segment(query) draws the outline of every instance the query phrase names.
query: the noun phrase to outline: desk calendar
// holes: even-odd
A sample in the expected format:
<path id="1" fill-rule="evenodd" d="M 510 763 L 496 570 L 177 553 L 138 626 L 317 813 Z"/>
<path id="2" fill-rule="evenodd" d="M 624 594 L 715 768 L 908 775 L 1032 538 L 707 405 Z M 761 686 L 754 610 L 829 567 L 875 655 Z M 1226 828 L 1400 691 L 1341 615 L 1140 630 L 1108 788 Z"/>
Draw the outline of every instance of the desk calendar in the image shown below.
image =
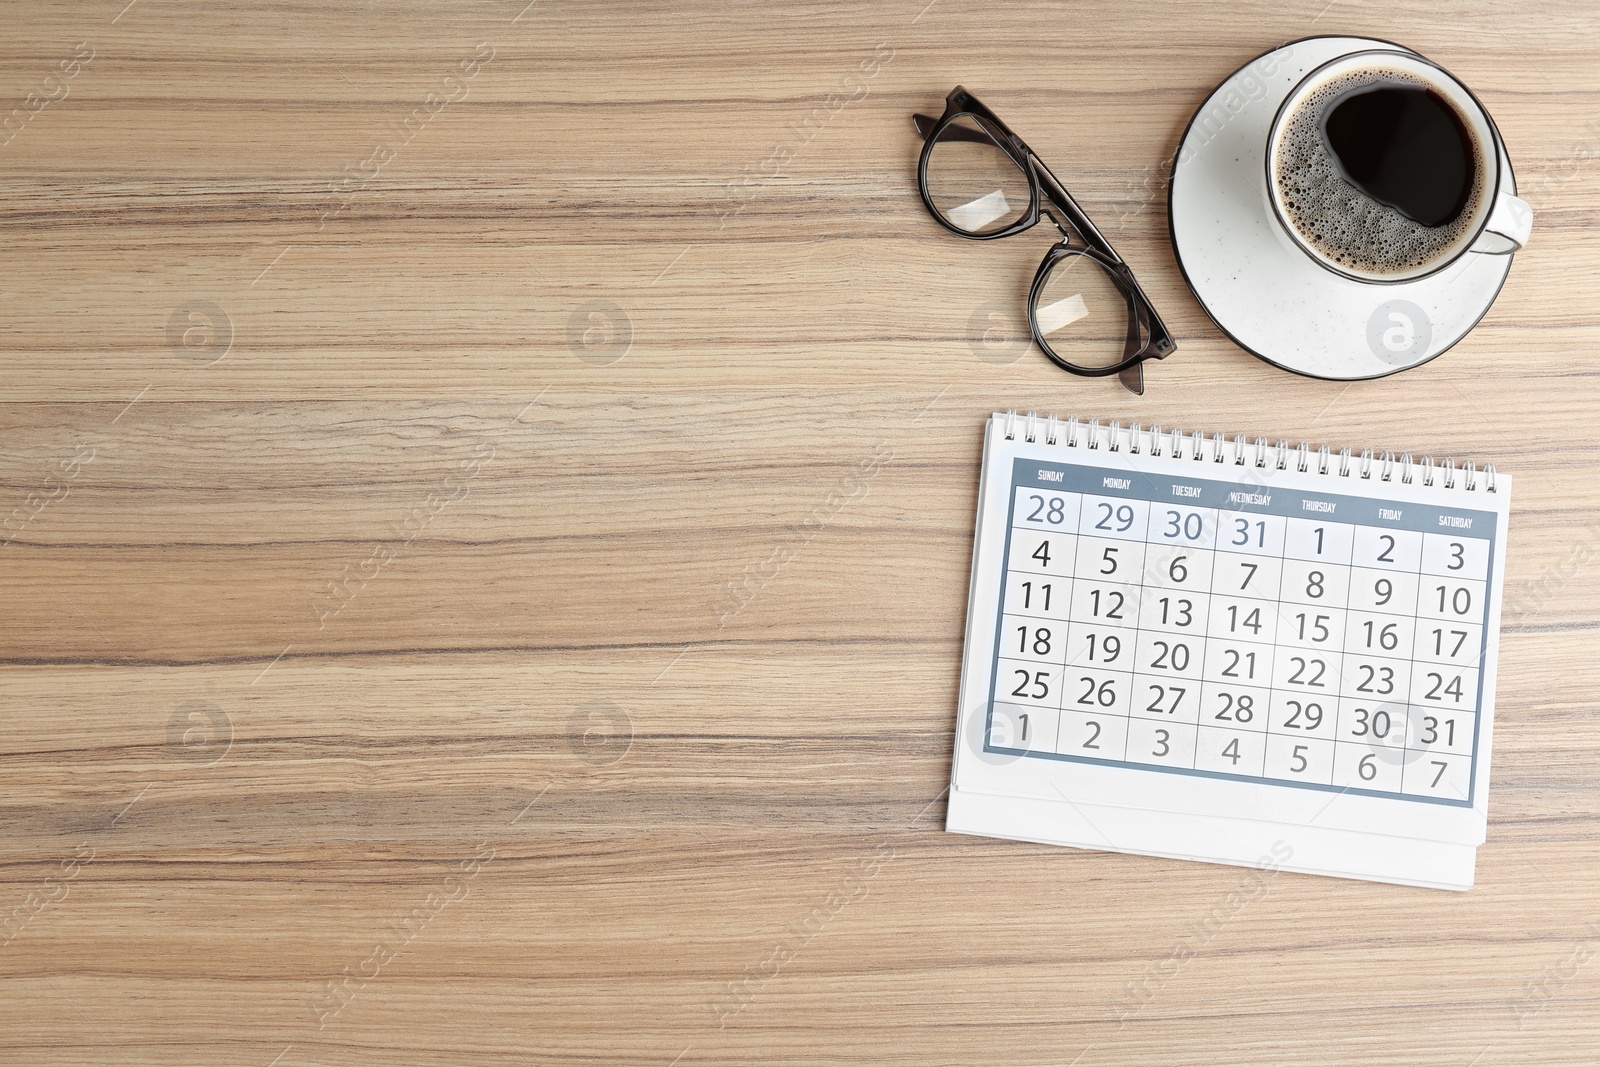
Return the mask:
<path id="1" fill-rule="evenodd" d="M 1496 656 L 1510 480 L 1491 469 L 1205 435 L 1007 414 L 989 422 L 981 484 L 948 829 L 978 834 L 1456 889 L 1469 888 L 1485 827 Z"/>

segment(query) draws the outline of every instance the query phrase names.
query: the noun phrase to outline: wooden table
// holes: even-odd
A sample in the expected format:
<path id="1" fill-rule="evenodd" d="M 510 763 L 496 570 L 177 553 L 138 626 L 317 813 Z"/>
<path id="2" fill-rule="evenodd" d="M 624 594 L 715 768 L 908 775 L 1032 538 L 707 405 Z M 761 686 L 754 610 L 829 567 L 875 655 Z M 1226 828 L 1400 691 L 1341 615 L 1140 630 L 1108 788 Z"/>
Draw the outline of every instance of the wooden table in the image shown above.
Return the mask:
<path id="1" fill-rule="evenodd" d="M 0 150 L 0 339 L 5 355 L 0 782 L 0 1059 L 17 1064 L 1154 1064 L 1593 1063 L 1600 1058 L 1600 660 L 1600 496 L 1595 465 L 1600 35 L 1586 3 L 1462 4 L 1447 13 L 1354 2 L 835 5 L 468 3 L 37 2 L 9 8 L 0 74 L 11 110 Z M 1282 874 L 1240 906 L 1245 870 L 963 838 L 942 832 L 983 416 L 1009 407 L 1472 458 L 1517 474 L 1489 838 L 1465 896 Z M 1494 111 L 1537 213 L 1535 236 L 1491 314 L 1460 347 L 1416 372 L 1351 386 L 1290 377 L 1229 345 L 1186 292 L 1168 242 L 1162 165 L 1209 87 L 1272 44 L 1320 32 L 1373 34 L 1410 44 L 1462 75 Z M 1045 238 L 980 246 L 943 235 L 917 200 L 911 112 L 934 109 L 957 81 L 979 92 L 1040 150 L 1131 262 L 1182 344 L 1141 397 L 1055 371 L 1018 333 L 1022 294 Z"/>

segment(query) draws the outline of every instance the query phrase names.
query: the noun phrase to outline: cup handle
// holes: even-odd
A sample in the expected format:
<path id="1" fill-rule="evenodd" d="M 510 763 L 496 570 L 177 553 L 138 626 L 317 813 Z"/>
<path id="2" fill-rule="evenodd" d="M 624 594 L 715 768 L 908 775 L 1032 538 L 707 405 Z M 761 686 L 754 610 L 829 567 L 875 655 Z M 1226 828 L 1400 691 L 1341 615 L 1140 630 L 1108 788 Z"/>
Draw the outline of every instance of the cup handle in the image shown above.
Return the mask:
<path id="1" fill-rule="evenodd" d="M 1533 213 L 1530 204 L 1514 195 L 1502 192 L 1497 198 L 1494 208 L 1483 232 L 1470 250 L 1479 253 L 1502 255 L 1514 253 L 1522 249 L 1530 236 Z"/>

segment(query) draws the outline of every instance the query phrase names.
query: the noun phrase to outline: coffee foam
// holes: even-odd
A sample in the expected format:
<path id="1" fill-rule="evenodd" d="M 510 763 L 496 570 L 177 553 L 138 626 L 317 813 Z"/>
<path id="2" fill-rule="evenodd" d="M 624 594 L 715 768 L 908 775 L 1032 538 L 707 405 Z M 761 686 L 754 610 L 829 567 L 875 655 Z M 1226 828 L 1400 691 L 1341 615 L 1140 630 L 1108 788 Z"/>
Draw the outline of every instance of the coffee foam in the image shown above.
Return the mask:
<path id="1" fill-rule="evenodd" d="M 1465 207 L 1456 219 L 1439 227 L 1428 227 L 1375 200 L 1345 180 L 1324 139 L 1320 124 L 1327 109 L 1349 92 L 1381 84 L 1400 84 L 1438 91 L 1434 83 L 1405 71 L 1370 67 L 1335 77 L 1310 92 L 1284 121 L 1279 136 L 1274 179 L 1283 213 L 1300 237 L 1330 262 L 1353 273 L 1404 276 L 1431 268 L 1449 259 L 1471 234 L 1481 216 L 1485 194 L 1486 168 L 1493 165 L 1470 124 L 1463 121 L 1472 144 L 1475 176 Z"/>

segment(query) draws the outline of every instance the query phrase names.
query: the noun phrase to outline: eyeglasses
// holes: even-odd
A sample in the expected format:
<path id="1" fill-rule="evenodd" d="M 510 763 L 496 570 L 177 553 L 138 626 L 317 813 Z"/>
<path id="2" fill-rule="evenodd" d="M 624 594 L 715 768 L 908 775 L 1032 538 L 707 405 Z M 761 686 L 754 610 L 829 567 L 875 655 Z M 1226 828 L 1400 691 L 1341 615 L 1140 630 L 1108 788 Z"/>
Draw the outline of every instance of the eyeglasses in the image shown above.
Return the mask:
<path id="1" fill-rule="evenodd" d="M 1052 361 L 1072 373 L 1087 376 L 1117 375 L 1132 392 L 1143 394 L 1143 361 L 1164 358 L 1177 347 L 1128 267 L 1038 156 L 970 92 L 959 86 L 948 95 L 946 110 L 939 120 L 917 113 L 913 121 L 925 140 L 918 171 L 920 194 L 937 221 L 956 235 L 975 240 L 994 240 L 1024 232 L 1047 216 L 1062 234 L 1062 241 L 1047 252 L 1036 273 L 1029 295 L 1028 313 L 1033 339 Z"/>

